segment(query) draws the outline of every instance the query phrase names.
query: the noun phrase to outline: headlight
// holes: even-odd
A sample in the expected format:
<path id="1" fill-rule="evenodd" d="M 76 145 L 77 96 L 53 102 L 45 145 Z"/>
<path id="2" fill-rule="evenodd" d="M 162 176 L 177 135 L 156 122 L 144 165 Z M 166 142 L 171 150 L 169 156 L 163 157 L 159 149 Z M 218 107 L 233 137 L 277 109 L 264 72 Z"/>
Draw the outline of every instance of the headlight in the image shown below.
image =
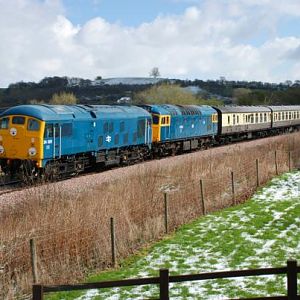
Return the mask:
<path id="1" fill-rule="evenodd" d="M 0 154 L 3 154 L 4 152 L 4 148 L 1 144 L 0 146 Z"/>
<path id="2" fill-rule="evenodd" d="M 35 156 L 37 152 L 37 151 L 35 147 L 30 147 L 32 148 L 29 148 L 28 152 L 29 156 Z"/>
<path id="3" fill-rule="evenodd" d="M 12 128 L 10 129 L 10 133 L 12 136 L 16 136 L 17 134 L 17 129 L 16 128 Z"/>

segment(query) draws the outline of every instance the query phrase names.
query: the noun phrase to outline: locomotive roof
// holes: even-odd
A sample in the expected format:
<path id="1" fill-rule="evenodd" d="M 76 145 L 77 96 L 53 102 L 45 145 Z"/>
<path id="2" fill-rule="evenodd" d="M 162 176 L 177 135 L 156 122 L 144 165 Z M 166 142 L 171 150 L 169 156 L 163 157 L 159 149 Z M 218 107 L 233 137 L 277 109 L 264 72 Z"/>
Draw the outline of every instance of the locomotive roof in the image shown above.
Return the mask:
<path id="1" fill-rule="evenodd" d="M 144 105 L 143 107 L 149 111 L 153 113 L 164 115 L 169 115 L 173 116 L 180 115 L 210 115 L 214 113 L 216 113 L 215 109 L 210 106 L 204 105 L 199 106 L 197 105 L 177 105 L 165 104 L 161 104 L 159 105 Z"/>
<path id="2" fill-rule="evenodd" d="M 93 119 L 104 118 L 109 118 L 111 119 L 119 117 L 122 115 L 122 117 L 127 116 L 133 115 L 136 117 L 150 117 L 150 114 L 142 108 L 135 106 L 120 106 L 98 105 L 21 105 L 10 108 L 3 113 L 2 116 L 13 115 L 24 115 L 33 117 L 44 121 L 59 120 L 81 119 L 85 119 L 89 118 Z"/>
<path id="3" fill-rule="evenodd" d="M 215 108 L 223 113 L 250 113 L 265 112 L 269 112 L 271 111 L 270 108 L 269 108 L 265 106 L 217 106 L 219 107 L 215 107 Z"/>

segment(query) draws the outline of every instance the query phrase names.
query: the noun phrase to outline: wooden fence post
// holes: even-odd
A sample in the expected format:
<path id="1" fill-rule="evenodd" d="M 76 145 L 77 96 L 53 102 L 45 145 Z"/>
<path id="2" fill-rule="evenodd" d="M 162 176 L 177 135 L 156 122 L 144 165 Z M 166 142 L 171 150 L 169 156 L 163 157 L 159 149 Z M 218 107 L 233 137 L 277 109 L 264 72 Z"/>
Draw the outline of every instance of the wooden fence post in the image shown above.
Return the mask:
<path id="1" fill-rule="evenodd" d="M 32 299 L 35 300 L 43 300 L 43 286 L 41 285 L 33 285 L 32 288 Z"/>
<path id="2" fill-rule="evenodd" d="M 258 188 L 260 184 L 259 179 L 259 161 L 260 160 L 256 159 L 256 176 L 257 182 L 257 186 Z"/>
<path id="3" fill-rule="evenodd" d="M 169 270 L 167 269 L 160 269 L 160 300 L 169 300 Z"/>
<path id="4" fill-rule="evenodd" d="M 32 274 L 33 278 L 33 282 L 34 284 L 38 282 L 39 281 L 38 274 L 37 265 L 37 261 L 36 246 L 34 238 L 30 239 L 30 246 L 31 260 Z"/>
<path id="5" fill-rule="evenodd" d="M 114 219 L 112 216 L 110 219 L 110 223 L 111 239 L 111 250 L 112 264 L 114 268 L 116 265 L 116 252 L 115 235 L 115 228 Z"/>
<path id="6" fill-rule="evenodd" d="M 278 175 L 278 170 L 277 157 L 277 152 L 275 149 L 275 174 Z"/>
<path id="7" fill-rule="evenodd" d="M 164 194 L 164 222 L 165 230 L 165 234 L 168 234 L 168 199 L 166 191 Z"/>
<path id="8" fill-rule="evenodd" d="M 200 195 L 201 199 L 202 211 L 203 215 L 206 215 L 206 209 L 205 205 L 204 192 L 203 181 L 201 178 L 200 183 Z"/>
<path id="9" fill-rule="evenodd" d="M 297 299 L 297 261 L 293 260 L 288 260 L 287 263 L 287 293 L 288 299 L 292 300 L 293 299 Z"/>
<path id="10" fill-rule="evenodd" d="M 231 181 L 232 195 L 233 205 L 236 205 L 235 192 L 234 178 L 234 174 L 232 170 L 231 173 Z"/>

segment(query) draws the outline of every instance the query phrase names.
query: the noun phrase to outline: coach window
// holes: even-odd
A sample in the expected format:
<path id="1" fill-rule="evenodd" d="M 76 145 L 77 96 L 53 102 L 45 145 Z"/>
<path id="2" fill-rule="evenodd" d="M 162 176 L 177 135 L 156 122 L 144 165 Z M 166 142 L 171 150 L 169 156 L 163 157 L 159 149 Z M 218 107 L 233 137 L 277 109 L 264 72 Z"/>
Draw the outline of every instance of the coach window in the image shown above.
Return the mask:
<path id="1" fill-rule="evenodd" d="M 12 118 L 12 124 L 20 125 L 24 125 L 25 123 L 25 117 L 20 116 L 16 116 Z"/>
<path id="2" fill-rule="evenodd" d="M 63 124 L 62 127 L 62 136 L 72 136 L 72 124 L 70 123 L 65 123 L 67 124 Z"/>
<path id="3" fill-rule="evenodd" d="M 239 124 L 239 116 L 237 114 L 237 124 Z"/>
<path id="4" fill-rule="evenodd" d="M 281 113 L 279 111 L 278 116 L 278 121 L 281 121 Z"/>
<path id="5" fill-rule="evenodd" d="M 230 124 L 230 116 L 228 116 L 228 124 Z"/>
<path id="6" fill-rule="evenodd" d="M 258 123 L 258 113 L 256 113 L 255 116 L 255 123 Z"/>
<path id="7" fill-rule="evenodd" d="M 234 113 L 233 115 L 233 125 L 235 125 L 236 121 L 236 117 Z"/>
<path id="8" fill-rule="evenodd" d="M 7 117 L 0 119 L 0 129 L 8 129 L 9 125 L 9 118 Z"/>
<path id="9" fill-rule="evenodd" d="M 268 114 L 264 113 L 264 122 L 267 122 L 267 115 Z"/>
<path id="10" fill-rule="evenodd" d="M 40 127 L 40 123 L 38 121 L 33 119 L 29 119 L 28 121 L 27 128 L 28 131 L 39 131 Z"/>
<path id="11" fill-rule="evenodd" d="M 165 125 L 166 124 L 165 119 L 165 117 L 163 117 L 161 123 L 163 125 Z"/>

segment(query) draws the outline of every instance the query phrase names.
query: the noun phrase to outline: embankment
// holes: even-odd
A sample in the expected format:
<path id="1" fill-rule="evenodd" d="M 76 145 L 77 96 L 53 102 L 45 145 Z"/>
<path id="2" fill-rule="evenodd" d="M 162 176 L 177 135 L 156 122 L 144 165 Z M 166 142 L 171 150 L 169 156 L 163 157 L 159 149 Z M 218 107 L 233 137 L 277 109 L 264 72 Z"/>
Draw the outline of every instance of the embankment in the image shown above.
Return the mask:
<path id="1" fill-rule="evenodd" d="M 116 239 L 117 260 L 126 257 L 145 244 L 160 238 L 165 233 L 165 208 L 164 193 L 166 193 L 168 208 L 168 230 L 173 230 L 177 227 L 207 213 L 242 202 L 259 186 L 277 174 L 285 172 L 300 164 L 300 132 L 288 135 L 279 136 L 226 146 L 189 154 L 152 161 L 137 165 L 73 179 L 62 182 L 40 186 L 0 197 L 0 287 L 0 298 L 13 299 L 30 291 L 32 280 L 31 260 L 29 240 L 34 239 L 36 247 L 38 281 L 44 283 L 62 283 L 80 281 L 89 273 L 109 267 L 111 262 L 110 218 L 114 218 Z"/>

